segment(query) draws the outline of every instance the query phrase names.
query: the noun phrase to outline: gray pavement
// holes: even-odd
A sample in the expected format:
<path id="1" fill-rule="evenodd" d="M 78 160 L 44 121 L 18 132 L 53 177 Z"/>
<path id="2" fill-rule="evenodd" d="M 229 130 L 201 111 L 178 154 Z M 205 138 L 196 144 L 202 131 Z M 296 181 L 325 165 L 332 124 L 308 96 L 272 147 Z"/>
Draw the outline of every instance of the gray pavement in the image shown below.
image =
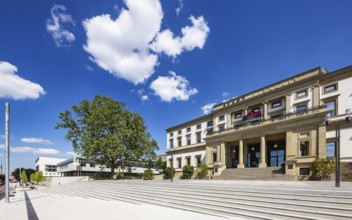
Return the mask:
<path id="1" fill-rule="evenodd" d="M 239 219 L 346 219 L 352 219 L 352 182 L 342 182 L 340 189 L 334 187 L 334 182 L 262 181 L 177 181 L 173 183 L 167 181 L 136 181 L 126 180 L 124 181 L 101 181 L 79 182 L 53 187 L 44 187 L 37 190 L 25 192 L 17 192 L 15 196 L 10 198 L 11 204 L 5 204 L 3 198 L 0 202 L 0 219 L 76 219 L 96 219 L 147 220 L 200 219 L 204 220 Z"/>

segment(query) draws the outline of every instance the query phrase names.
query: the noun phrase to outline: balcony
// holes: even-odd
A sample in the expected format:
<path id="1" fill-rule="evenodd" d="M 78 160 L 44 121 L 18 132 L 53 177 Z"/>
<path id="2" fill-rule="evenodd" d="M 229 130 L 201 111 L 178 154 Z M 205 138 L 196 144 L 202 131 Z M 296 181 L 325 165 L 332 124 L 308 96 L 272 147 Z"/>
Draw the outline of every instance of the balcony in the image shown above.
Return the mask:
<path id="1" fill-rule="evenodd" d="M 245 130 L 251 128 L 270 124 L 294 119 L 323 112 L 327 111 L 326 110 L 326 106 L 324 104 L 320 106 L 308 109 L 306 111 L 292 112 L 285 114 L 282 115 L 282 116 L 264 120 L 262 116 L 257 117 L 261 119 L 252 122 L 248 120 L 244 123 L 233 126 L 222 131 L 216 131 L 208 132 L 207 137 L 210 137 L 222 134 L 230 133 L 232 132 Z"/>

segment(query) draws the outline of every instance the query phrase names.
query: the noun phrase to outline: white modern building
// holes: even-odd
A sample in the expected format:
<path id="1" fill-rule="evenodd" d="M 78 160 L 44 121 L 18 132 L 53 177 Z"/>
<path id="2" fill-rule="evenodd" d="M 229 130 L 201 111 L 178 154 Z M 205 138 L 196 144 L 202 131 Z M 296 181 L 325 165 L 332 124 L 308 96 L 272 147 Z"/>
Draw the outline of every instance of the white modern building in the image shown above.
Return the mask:
<path id="1" fill-rule="evenodd" d="M 36 171 L 41 171 L 45 177 L 56 176 L 61 176 L 61 174 L 59 173 L 57 168 L 57 164 L 67 159 L 62 158 L 44 157 L 38 157 L 35 162 L 36 166 Z"/>
<path id="2" fill-rule="evenodd" d="M 292 176 L 297 179 L 307 179 L 312 173 L 312 162 L 317 158 L 336 157 L 335 151 L 339 143 L 341 155 L 342 179 L 352 179 L 352 122 L 346 122 L 345 118 L 349 116 L 352 105 L 352 65 L 329 73 L 325 68 L 318 67 L 296 75 L 216 105 L 210 114 L 166 129 L 167 135 L 167 164 L 179 171 L 186 164 L 190 164 L 196 167 L 200 162 L 208 165 L 214 176 L 220 176 L 225 170 L 258 168 L 258 172 L 266 170 L 271 167 L 277 167 L 284 171 L 284 175 Z M 336 129 L 339 124 L 340 138 L 336 135 Z M 330 117 L 331 121 L 330 125 L 326 125 L 326 119 Z"/>

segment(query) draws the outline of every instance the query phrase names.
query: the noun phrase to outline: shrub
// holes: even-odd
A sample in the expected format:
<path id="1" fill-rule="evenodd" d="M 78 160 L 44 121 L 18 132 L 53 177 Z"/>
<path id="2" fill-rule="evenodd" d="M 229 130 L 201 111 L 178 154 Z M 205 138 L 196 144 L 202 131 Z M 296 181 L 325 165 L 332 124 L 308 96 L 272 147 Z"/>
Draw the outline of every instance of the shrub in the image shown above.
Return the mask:
<path id="1" fill-rule="evenodd" d="M 328 177 L 333 173 L 335 172 L 336 167 L 335 162 L 335 158 L 331 158 L 321 159 L 319 158 L 314 160 L 312 165 L 313 175 L 314 175 L 316 179 L 321 179 L 327 177 Z"/>
<path id="2" fill-rule="evenodd" d="M 28 179 L 25 171 L 24 169 L 21 174 L 21 179 L 22 183 L 27 184 L 28 183 Z"/>
<path id="3" fill-rule="evenodd" d="M 171 179 L 171 175 L 174 176 L 175 174 L 175 169 L 170 167 L 166 167 L 164 171 L 164 179 Z"/>
<path id="4" fill-rule="evenodd" d="M 183 178 L 186 179 L 190 179 L 193 175 L 194 171 L 194 167 L 191 165 L 185 165 L 183 168 Z"/>
<path id="5" fill-rule="evenodd" d="M 154 174 L 152 170 L 148 169 L 144 171 L 143 180 L 153 180 L 154 178 Z"/>
<path id="6" fill-rule="evenodd" d="M 208 171 L 209 169 L 207 165 L 205 164 L 200 164 L 198 167 L 199 171 L 198 172 L 198 178 L 201 179 L 206 178 L 204 177 L 208 176 Z"/>

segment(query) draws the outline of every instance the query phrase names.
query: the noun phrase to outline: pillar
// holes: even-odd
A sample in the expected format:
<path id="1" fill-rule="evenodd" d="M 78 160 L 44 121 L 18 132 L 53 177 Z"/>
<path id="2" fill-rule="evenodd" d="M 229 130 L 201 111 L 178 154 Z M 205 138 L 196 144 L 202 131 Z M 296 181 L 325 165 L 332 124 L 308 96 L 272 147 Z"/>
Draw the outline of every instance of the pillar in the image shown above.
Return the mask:
<path id="1" fill-rule="evenodd" d="M 220 162 L 221 166 L 225 166 L 226 165 L 226 161 L 225 156 L 226 155 L 225 150 L 225 145 L 226 147 L 225 143 L 221 143 L 220 146 Z"/>
<path id="2" fill-rule="evenodd" d="M 266 167 L 266 141 L 265 136 L 261 136 L 260 154 L 260 160 L 259 167 Z"/>
<path id="3" fill-rule="evenodd" d="M 269 103 L 265 102 L 263 104 L 263 118 L 265 121 L 268 117 L 267 116 L 268 111 L 267 104 Z"/>
<path id="4" fill-rule="evenodd" d="M 217 155 L 216 162 L 220 162 L 220 145 L 217 145 Z"/>
<path id="5" fill-rule="evenodd" d="M 319 85 L 317 85 L 313 87 L 313 107 L 318 107 L 320 104 L 320 94 L 319 89 L 320 91 Z"/>
<path id="6" fill-rule="evenodd" d="M 243 145 L 244 147 L 244 152 L 243 157 L 244 167 L 248 167 L 248 145 L 245 141 L 243 144 L 245 145 Z"/>
<path id="7" fill-rule="evenodd" d="M 291 95 L 286 95 L 286 114 L 291 112 Z"/>
<path id="8" fill-rule="evenodd" d="M 326 128 L 325 124 L 318 126 L 318 136 L 317 140 L 318 140 L 317 146 L 318 150 L 318 157 L 321 158 L 326 158 Z"/>
<path id="9" fill-rule="evenodd" d="M 211 161 L 212 155 L 212 150 L 210 149 L 213 149 L 209 146 L 206 146 L 206 164 L 208 165 L 212 164 L 212 159 Z"/>
<path id="10" fill-rule="evenodd" d="M 244 151 L 243 146 L 243 140 L 241 140 L 243 139 L 239 140 L 239 163 L 237 167 L 240 168 L 244 168 L 243 158 L 244 154 L 243 156 Z"/>

